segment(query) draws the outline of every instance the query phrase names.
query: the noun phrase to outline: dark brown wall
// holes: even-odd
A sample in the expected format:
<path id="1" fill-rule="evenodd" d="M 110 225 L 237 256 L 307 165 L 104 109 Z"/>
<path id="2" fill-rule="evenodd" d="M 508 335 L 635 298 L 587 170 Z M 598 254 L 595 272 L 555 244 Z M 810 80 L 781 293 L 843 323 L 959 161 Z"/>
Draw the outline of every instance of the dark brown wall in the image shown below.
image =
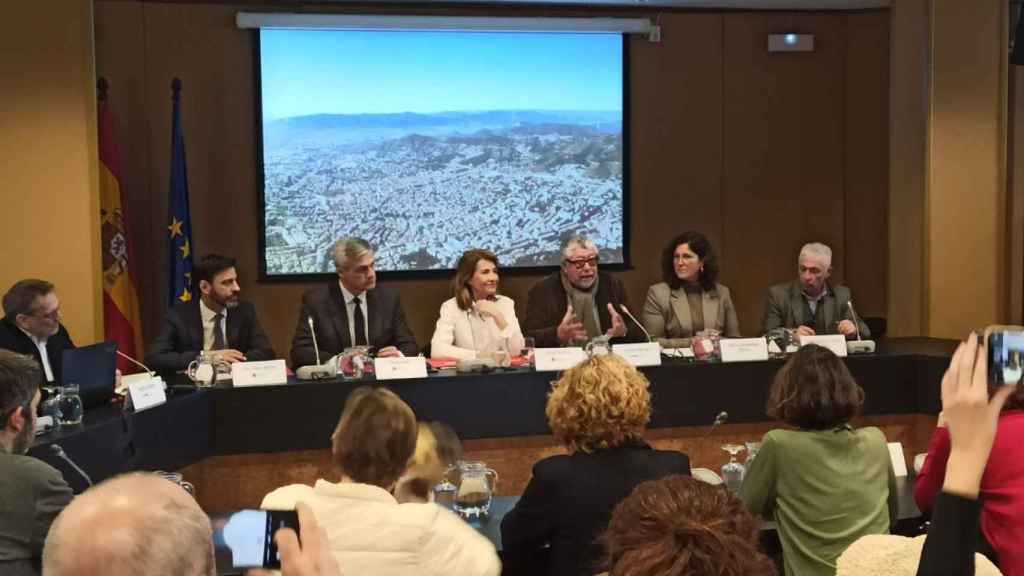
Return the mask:
<path id="1" fill-rule="evenodd" d="M 794 276 L 796 252 L 804 241 L 821 240 L 834 246 L 836 279 L 851 285 L 862 315 L 884 315 L 886 300 L 888 169 L 888 11 L 814 13 L 716 12 L 671 12 L 661 15 L 663 39 L 659 44 L 635 37 L 630 44 L 632 270 L 622 273 L 635 309 L 640 307 L 648 285 L 659 280 L 658 259 L 664 241 L 687 227 L 707 233 L 720 254 L 722 268 L 721 281 L 732 289 L 744 334 L 757 333 L 764 289 Z M 154 334 L 165 308 L 166 222 L 170 128 L 169 82 L 175 75 L 183 80 L 183 124 L 186 136 L 194 241 L 198 253 L 217 251 L 237 255 L 245 296 L 255 302 L 278 353 L 286 356 L 304 283 L 262 284 L 257 281 L 259 211 L 255 164 L 253 34 L 234 28 L 234 15 L 244 6 L 97 1 L 95 7 L 97 72 L 110 80 L 112 104 L 119 117 L 124 179 L 139 254 L 140 288 L 147 340 Z M 397 280 L 411 326 L 422 344 L 430 339 L 439 304 L 448 296 L 447 280 Z M 816 52 L 809 54 L 768 55 L 767 34 L 792 31 L 816 34 Z M 505 277 L 502 288 L 524 310 L 526 291 L 537 277 Z M 470 15 L 492 12 L 466 9 Z"/>

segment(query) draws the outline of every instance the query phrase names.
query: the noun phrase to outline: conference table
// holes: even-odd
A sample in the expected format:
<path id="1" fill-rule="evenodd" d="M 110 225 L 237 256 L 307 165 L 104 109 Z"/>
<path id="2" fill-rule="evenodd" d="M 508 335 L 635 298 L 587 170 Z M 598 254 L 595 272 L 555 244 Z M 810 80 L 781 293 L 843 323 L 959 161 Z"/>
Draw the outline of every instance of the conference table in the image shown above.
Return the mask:
<path id="1" fill-rule="evenodd" d="M 336 424 L 347 395 L 357 387 L 376 384 L 372 377 L 355 380 L 290 381 L 286 385 L 234 388 L 227 384 L 172 393 L 165 404 L 135 414 L 113 404 L 87 410 L 82 423 L 40 436 L 29 453 L 59 468 L 77 493 L 86 487 L 86 482 L 48 448 L 57 443 L 95 482 L 129 470 L 178 470 L 212 456 L 278 453 L 329 448 L 329 437 Z M 545 403 L 556 373 L 526 369 L 501 370 L 487 374 L 457 375 L 444 370 L 424 378 L 389 381 L 385 383 L 407 402 L 421 420 L 440 420 L 451 425 L 463 440 L 550 435 L 544 416 Z M 768 422 L 764 409 L 771 381 L 783 360 L 728 363 L 666 359 L 663 365 L 641 368 L 651 382 L 652 406 L 651 429 L 710 425 L 720 411 L 728 411 L 730 423 Z M 957 342 L 953 341 L 916 338 L 881 340 L 876 353 L 846 358 L 846 364 L 865 391 L 864 415 L 938 414 L 940 407 L 940 380 Z"/>

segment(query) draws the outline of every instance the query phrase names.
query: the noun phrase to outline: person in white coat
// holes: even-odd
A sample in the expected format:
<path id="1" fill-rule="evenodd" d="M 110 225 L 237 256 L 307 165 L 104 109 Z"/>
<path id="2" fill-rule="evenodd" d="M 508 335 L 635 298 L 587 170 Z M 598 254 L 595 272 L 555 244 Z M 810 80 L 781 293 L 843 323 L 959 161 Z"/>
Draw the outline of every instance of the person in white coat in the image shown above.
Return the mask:
<path id="1" fill-rule="evenodd" d="M 505 352 L 512 356 L 518 355 L 523 346 L 524 340 L 516 314 L 513 299 L 497 294 L 499 282 L 498 260 L 495 254 L 487 250 L 476 249 L 465 252 L 459 259 L 453 285 L 454 297 L 443 303 L 431 343 L 431 358 L 461 360 L 494 357 L 495 352 Z"/>
<path id="2" fill-rule="evenodd" d="M 502 565 L 492 543 L 451 511 L 433 503 L 399 503 L 392 494 L 395 484 L 404 472 L 416 446 L 417 424 L 411 408 L 387 388 L 360 387 L 349 395 L 332 439 L 332 459 L 341 472 L 340 483 L 319 479 L 314 486 L 298 484 L 281 487 L 266 495 L 261 506 L 265 510 L 290 510 L 302 501 L 311 508 L 318 522 L 326 532 L 327 541 L 345 576 L 499 576 Z"/>

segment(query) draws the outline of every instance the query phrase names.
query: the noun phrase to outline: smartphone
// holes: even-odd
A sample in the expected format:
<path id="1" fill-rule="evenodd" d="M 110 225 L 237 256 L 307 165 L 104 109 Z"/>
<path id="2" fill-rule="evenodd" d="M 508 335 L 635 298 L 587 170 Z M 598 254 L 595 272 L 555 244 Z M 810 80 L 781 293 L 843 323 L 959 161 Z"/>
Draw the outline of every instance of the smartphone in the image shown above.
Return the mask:
<path id="1" fill-rule="evenodd" d="M 231 513 L 211 516 L 217 572 L 218 574 L 237 573 L 238 569 L 251 568 L 280 568 L 280 558 L 273 536 L 279 528 L 293 528 L 298 534 L 299 528 L 297 511 L 274 511 L 247 509 Z"/>
<path id="2" fill-rule="evenodd" d="M 989 368 L 990 380 L 997 384 L 1020 384 L 1024 369 L 1024 331 L 992 331 L 988 337 Z"/>

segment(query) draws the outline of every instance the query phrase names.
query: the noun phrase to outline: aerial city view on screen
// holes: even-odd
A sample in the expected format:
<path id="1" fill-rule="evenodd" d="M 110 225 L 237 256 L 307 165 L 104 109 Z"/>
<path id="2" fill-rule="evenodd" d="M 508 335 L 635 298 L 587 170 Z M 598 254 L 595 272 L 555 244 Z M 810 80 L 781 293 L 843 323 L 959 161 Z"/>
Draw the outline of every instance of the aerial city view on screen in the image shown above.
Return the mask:
<path id="1" fill-rule="evenodd" d="M 558 264 L 558 246 L 564 235 L 582 231 L 602 246 L 602 261 L 622 261 L 623 225 L 623 141 L 621 37 L 614 35 L 263 31 L 261 38 L 266 267 L 271 276 L 334 271 L 326 251 L 340 235 L 357 235 L 377 246 L 377 270 L 450 269 L 465 249 L 481 247 L 496 251 L 504 267 Z M 370 54 L 358 59 L 337 57 L 357 51 Z"/>

